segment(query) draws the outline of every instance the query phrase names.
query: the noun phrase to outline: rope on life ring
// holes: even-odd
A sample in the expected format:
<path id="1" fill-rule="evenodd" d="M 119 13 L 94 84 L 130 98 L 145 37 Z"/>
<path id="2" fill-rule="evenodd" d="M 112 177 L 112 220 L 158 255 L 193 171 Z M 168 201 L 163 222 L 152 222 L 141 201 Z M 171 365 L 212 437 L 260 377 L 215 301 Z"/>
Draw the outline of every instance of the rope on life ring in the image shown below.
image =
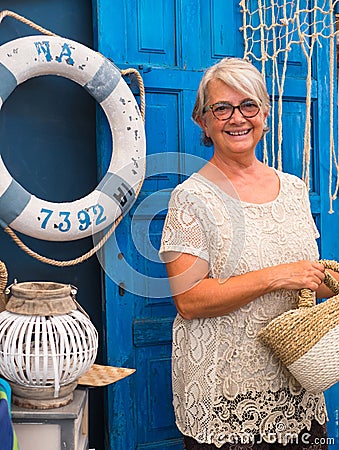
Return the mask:
<path id="1" fill-rule="evenodd" d="M 144 94 L 142 79 L 139 73 L 134 69 L 120 71 L 110 60 L 79 43 L 56 35 L 40 27 L 40 29 L 51 37 L 30 36 L 9 42 L 0 47 L 0 72 L 3 81 L 0 86 L 0 107 L 17 85 L 37 75 L 52 74 L 63 76 L 76 82 L 85 88 L 98 102 L 106 114 L 111 130 L 114 149 L 108 170 L 96 189 L 84 198 L 73 202 L 53 203 L 39 199 L 28 192 L 12 178 L 0 157 L 0 223 L 4 229 L 25 252 L 41 261 L 52 265 L 67 266 L 79 263 L 90 257 L 104 245 L 122 219 L 123 215 L 130 209 L 141 189 L 145 173 Z M 58 261 L 39 255 L 24 244 L 11 228 L 33 237 L 48 240 L 65 241 L 79 239 L 106 229 L 110 225 L 110 229 L 97 245 L 83 256 L 69 261 Z M 141 113 L 134 97 L 121 75 L 130 75 L 132 72 L 137 76 L 140 89 L 141 105 Z M 10 15 L 36 28 L 32 22 L 9 11 L 2 11 L 0 15 L 0 23 L 5 15 Z M 116 116 L 117 108 L 121 113 L 118 121 Z"/>

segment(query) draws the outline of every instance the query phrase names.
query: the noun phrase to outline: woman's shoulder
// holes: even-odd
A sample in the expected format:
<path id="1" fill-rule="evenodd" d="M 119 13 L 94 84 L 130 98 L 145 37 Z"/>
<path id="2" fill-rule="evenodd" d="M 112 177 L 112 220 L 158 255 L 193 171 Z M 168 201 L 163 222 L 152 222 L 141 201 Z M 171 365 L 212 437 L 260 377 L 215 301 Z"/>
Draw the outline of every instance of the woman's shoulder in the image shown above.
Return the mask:
<path id="1" fill-rule="evenodd" d="M 211 187 L 207 180 L 204 183 L 204 179 L 198 174 L 200 173 L 194 173 L 187 178 L 187 179 L 180 183 L 173 189 L 172 194 L 173 195 L 175 195 L 179 193 L 185 192 L 194 194 L 195 193 L 199 194 L 202 192 L 211 190 Z"/>
<path id="2" fill-rule="evenodd" d="M 300 189 L 304 189 L 306 186 L 304 181 L 299 177 L 293 174 L 275 169 L 280 179 L 284 184 L 288 184 L 293 187 Z"/>
<path id="3" fill-rule="evenodd" d="M 179 184 L 172 190 L 169 202 L 169 207 L 175 208 L 187 206 L 194 209 L 198 209 L 200 208 L 205 209 L 206 205 L 210 204 L 212 198 L 216 204 L 222 197 L 215 186 L 198 173 L 194 173 L 181 183 Z"/>

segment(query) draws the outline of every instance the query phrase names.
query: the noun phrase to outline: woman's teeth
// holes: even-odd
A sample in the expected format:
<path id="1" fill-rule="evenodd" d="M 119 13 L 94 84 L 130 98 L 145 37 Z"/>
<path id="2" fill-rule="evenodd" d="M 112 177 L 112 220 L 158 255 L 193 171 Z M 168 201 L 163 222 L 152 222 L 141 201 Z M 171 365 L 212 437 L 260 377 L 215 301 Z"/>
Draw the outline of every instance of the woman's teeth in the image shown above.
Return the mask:
<path id="1" fill-rule="evenodd" d="M 226 133 L 232 136 L 240 136 L 248 134 L 250 131 L 250 129 L 242 131 L 226 131 Z"/>

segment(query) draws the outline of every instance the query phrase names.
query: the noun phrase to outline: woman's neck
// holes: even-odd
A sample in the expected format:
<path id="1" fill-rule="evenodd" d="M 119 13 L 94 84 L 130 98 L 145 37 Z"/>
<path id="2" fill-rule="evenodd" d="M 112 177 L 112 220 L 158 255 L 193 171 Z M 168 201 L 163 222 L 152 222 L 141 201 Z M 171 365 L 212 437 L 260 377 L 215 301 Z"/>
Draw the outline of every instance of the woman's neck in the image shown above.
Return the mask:
<path id="1" fill-rule="evenodd" d="M 235 177 L 241 177 L 252 174 L 261 169 L 263 165 L 254 155 L 252 155 L 240 158 L 232 159 L 229 158 L 225 159 L 221 157 L 217 154 L 214 154 L 209 163 L 216 167 L 218 170 L 231 179 Z"/>
<path id="2" fill-rule="evenodd" d="M 280 182 L 279 178 L 273 169 L 267 166 L 255 158 L 249 159 L 247 161 L 241 160 L 224 160 L 217 157 L 219 156 L 213 156 L 210 161 L 198 172 L 202 175 L 220 187 L 224 191 L 230 195 L 243 201 L 254 203 L 265 203 L 273 200 L 277 197 L 280 187 Z"/>

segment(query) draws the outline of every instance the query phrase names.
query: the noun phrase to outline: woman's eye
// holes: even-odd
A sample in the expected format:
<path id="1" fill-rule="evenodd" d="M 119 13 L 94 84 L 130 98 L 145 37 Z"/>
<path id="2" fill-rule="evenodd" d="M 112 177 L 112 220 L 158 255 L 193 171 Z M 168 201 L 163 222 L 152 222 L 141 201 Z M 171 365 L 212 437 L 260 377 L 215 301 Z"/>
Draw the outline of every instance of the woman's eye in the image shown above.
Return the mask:
<path id="1" fill-rule="evenodd" d="M 251 101 L 245 101 L 247 102 L 243 102 L 241 105 L 242 107 L 249 108 L 257 108 L 258 106 L 255 102 Z"/>
<path id="2" fill-rule="evenodd" d="M 221 104 L 215 107 L 215 111 L 220 112 L 224 111 L 228 111 L 232 109 L 233 109 L 231 105 L 225 104 Z"/>

